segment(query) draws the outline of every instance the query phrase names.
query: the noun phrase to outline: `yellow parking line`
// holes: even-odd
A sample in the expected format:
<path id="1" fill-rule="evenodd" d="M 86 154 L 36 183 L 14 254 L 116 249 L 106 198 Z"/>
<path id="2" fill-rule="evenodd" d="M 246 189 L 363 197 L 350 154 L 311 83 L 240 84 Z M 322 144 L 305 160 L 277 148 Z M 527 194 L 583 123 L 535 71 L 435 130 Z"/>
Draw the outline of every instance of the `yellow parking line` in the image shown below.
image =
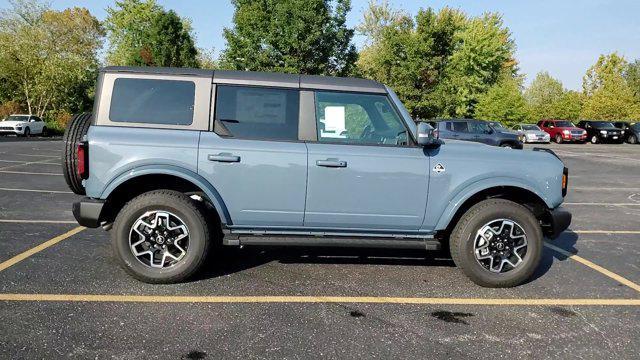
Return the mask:
<path id="1" fill-rule="evenodd" d="M 86 228 L 83 227 L 78 227 L 68 232 L 47 241 L 16 256 L 4 262 L 0 263 L 0 272 L 43 250 L 56 244 L 80 232 Z"/>
<path id="2" fill-rule="evenodd" d="M 627 286 L 639 292 L 640 292 L 640 285 L 637 284 L 621 276 L 598 265 L 575 254 L 569 252 L 556 246 L 546 243 L 543 245 L 566 256 L 594 270 L 599 272 L 604 275 L 613 279 L 618 282 Z"/>
<path id="3" fill-rule="evenodd" d="M 59 294 L 0 294 L 0 301 L 39 301 L 62 302 L 121 302 L 144 303 L 346 303 L 381 304 L 411 304 L 434 305 L 500 305 L 525 306 L 640 306 L 640 299 L 520 299 L 490 298 L 486 299 L 478 298 L 422 298 L 400 297 L 370 297 L 326 296 L 167 296 L 95 295 L 87 294 L 81 295 Z"/>
<path id="4" fill-rule="evenodd" d="M 570 206 L 640 206 L 640 203 L 590 203 L 582 202 L 584 203 L 576 202 L 572 203 L 570 202 L 565 202 L 567 203 L 563 203 L 563 205 Z"/>
<path id="5" fill-rule="evenodd" d="M 640 230 L 570 230 L 574 233 L 579 234 L 640 234 Z"/>
<path id="6" fill-rule="evenodd" d="M 63 174 L 54 173 L 50 173 L 30 172 L 26 172 L 14 171 L 10 171 L 0 170 L 0 173 L 14 174 L 33 175 L 39 175 L 58 176 L 63 176 Z"/>

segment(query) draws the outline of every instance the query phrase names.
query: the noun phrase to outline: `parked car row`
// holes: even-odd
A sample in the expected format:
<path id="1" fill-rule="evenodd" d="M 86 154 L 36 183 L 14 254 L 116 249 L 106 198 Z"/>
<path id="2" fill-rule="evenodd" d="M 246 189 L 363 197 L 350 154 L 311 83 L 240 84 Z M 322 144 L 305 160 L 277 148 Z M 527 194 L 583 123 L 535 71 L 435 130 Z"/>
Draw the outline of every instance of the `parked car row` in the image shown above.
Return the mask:
<path id="1" fill-rule="evenodd" d="M 14 134 L 13 135 L 28 137 L 32 135 L 38 135 L 47 136 L 47 129 L 46 124 L 39 116 L 31 115 L 16 114 L 9 116 L 0 122 L 0 135 Z"/>
<path id="2" fill-rule="evenodd" d="M 566 142 L 583 143 L 590 142 L 594 144 L 601 143 L 616 143 L 620 144 L 626 141 L 631 144 L 638 144 L 640 137 L 640 123 L 598 121 L 582 120 L 575 125 L 569 120 L 540 120 L 537 125 L 531 124 L 518 124 L 509 129 L 499 122 L 473 119 L 445 119 L 428 122 L 437 131 L 440 138 L 445 139 L 453 139 L 479 142 L 495 146 L 506 147 L 517 149 L 523 149 L 523 143 L 549 143 L 554 140 L 557 144 Z"/>

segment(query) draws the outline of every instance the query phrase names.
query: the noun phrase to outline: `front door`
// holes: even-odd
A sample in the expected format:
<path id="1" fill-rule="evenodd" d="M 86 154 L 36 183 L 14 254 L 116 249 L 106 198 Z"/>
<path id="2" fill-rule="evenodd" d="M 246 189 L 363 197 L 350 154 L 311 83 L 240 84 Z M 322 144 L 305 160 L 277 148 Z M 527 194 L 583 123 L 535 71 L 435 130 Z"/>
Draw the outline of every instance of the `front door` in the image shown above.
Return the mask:
<path id="1" fill-rule="evenodd" d="M 310 228 L 373 229 L 384 230 L 417 230 L 422 224 L 426 209 L 429 175 L 429 159 L 422 148 L 408 145 L 408 133 L 397 112 L 385 95 L 374 95 L 328 92 L 316 92 L 316 118 L 318 133 L 318 142 L 308 142 L 308 181 L 304 225 Z"/>
<path id="2" fill-rule="evenodd" d="M 307 174 L 307 154 L 306 145 L 298 140 L 299 94 L 298 89 L 285 89 L 235 86 L 216 86 L 215 132 L 202 132 L 199 149 L 198 172 L 208 180 L 218 191 L 227 208 L 234 226 L 241 227 L 301 227 L 303 222 Z"/>

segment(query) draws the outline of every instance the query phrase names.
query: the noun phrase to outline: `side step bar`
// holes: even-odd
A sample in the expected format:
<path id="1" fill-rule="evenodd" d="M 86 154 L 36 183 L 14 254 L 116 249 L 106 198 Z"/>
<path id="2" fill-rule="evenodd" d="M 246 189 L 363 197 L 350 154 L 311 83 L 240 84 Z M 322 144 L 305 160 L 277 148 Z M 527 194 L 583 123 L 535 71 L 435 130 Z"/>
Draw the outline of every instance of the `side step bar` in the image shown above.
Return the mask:
<path id="1" fill-rule="evenodd" d="M 414 249 L 441 250 L 441 242 L 430 235 L 395 234 L 355 233 L 322 232 L 270 231 L 236 230 L 224 230 L 223 244 L 230 246 L 257 245 L 264 246 L 307 246 L 330 247 L 354 247 L 377 248 Z"/>

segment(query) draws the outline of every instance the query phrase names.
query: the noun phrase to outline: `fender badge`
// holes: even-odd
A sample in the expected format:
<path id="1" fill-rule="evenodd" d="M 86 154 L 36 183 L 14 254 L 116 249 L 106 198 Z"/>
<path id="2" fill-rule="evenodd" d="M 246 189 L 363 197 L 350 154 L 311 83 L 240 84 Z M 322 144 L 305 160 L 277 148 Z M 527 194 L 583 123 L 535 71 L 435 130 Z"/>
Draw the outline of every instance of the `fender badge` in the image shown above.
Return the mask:
<path id="1" fill-rule="evenodd" d="M 445 168 L 441 163 L 438 163 L 433 169 L 434 172 L 439 173 L 445 172 L 446 169 Z"/>

